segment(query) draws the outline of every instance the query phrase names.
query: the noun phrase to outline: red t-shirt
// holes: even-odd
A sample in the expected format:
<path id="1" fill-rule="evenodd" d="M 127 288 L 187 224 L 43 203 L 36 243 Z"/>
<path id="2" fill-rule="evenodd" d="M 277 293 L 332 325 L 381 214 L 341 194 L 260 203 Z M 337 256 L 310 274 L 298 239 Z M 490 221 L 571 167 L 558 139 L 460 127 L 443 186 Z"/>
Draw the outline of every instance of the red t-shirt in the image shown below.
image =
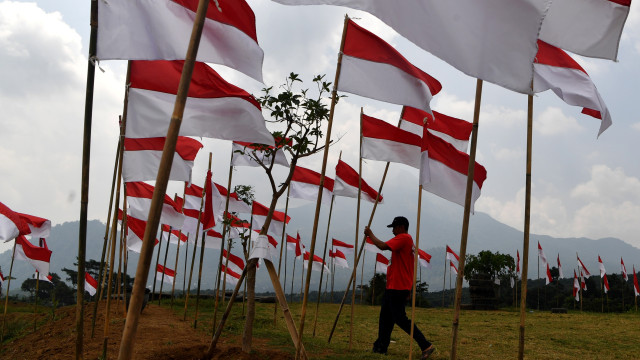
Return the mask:
<path id="1" fill-rule="evenodd" d="M 387 269 L 387 283 L 386 288 L 396 290 L 408 290 L 412 289 L 414 264 L 414 254 L 413 249 L 414 245 L 413 240 L 410 234 L 404 233 L 405 234 L 400 234 L 389 240 L 385 243 L 392 249 L 391 263 Z"/>

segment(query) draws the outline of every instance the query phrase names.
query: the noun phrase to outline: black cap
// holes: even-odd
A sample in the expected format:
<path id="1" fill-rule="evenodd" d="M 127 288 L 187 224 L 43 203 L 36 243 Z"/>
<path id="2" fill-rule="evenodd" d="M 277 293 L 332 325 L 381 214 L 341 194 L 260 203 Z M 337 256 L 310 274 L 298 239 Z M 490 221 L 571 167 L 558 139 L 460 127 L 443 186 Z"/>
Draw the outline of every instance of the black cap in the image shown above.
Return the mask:
<path id="1" fill-rule="evenodd" d="M 400 225 L 404 226 L 407 231 L 409 227 L 409 223 L 408 219 L 402 216 L 399 216 L 394 218 L 392 223 L 387 226 L 387 227 L 392 228 L 396 226 Z"/>

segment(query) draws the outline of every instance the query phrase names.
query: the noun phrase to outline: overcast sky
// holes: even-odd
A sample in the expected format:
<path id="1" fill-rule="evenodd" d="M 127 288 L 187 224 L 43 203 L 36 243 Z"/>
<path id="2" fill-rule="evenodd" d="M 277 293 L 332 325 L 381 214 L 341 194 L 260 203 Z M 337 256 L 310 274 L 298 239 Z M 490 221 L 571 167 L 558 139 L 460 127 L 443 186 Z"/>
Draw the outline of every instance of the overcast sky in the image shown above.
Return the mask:
<path id="1" fill-rule="evenodd" d="M 51 219 L 54 224 L 79 220 L 83 121 L 89 30 L 89 1 L 65 0 L 35 2 L 19 1 L 0 1 L 0 200 L 12 209 Z M 640 121 L 636 108 L 640 91 L 640 9 L 634 3 L 622 37 L 618 62 L 575 57 L 595 82 L 613 117 L 613 126 L 596 140 L 600 121 L 580 114 L 580 108 L 568 106 L 549 91 L 534 97 L 534 115 L 531 232 L 561 237 L 617 237 L 640 248 L 640 164 L 637 158 L 637 140 L 640 135 Z M 263 72 L 266 86 L 278 86 L 290 72 L 297 72 L 308 84 L 314 74 L 324 74 L 333 82 L 344 14 L 357 18 L 358 23 L 388 41 L 413 63 L 439 80 L 444 88 L 432 101 L 433 110 L 471 121 L 476 81 L 407 41 L 381 22 L 365 13 L 329 6 L 287 7 L 264 0 L 248 0 L 256 15 L 259 41 L 265 53 Z M 475 211 L 485 212 L 499 221 L 521 230 L 523 226 L 524 205 L 527 97 L 485 82 L 480 121 L 477 160 L 487 168 L 488 175 Z M 96 73 L 92 137 L 89 218 L 105 221 L 118 132 L 117 121 L 122 110 L 126 61 L 103 61 Z M 368 114 L 396 124 L 402 107 L 349 95 L 336 108 L 334 133 L 342 137 L 330 153 L 328 176 L 333 176 L 339 150 L 343 151 L 343 160 L 356 167 L 360 106 Z M 213 152 L 214 180 L 226 185 L 231 144 L 218 140 L 204 140 L 205 148 L 198 156 L 193 176 L 196 185 L 203 183 L 208 151 Z M 265 176 L 259 169 L 241 168 L 234 173 L 233 183 L 256 185 L 257 200 L 266 203 L 270 197 Z M 256 95 L 264 85 L 235 71 L 214 66 L 229 81 Z M 369 160 L 364 166 L 364 178 L 374 187 L 379 186 L 383 165 Z M 303 160 L 302 166 L 319 170 L 323 158 L 317 156 Z M 171 182 L 168 193 L 181 192 L 181 184 Z M 414 175 L 417 184 L 418 171 L 405 166 L 404 171 Z M 433 195 L 425 194 L 425 202 Z"/>

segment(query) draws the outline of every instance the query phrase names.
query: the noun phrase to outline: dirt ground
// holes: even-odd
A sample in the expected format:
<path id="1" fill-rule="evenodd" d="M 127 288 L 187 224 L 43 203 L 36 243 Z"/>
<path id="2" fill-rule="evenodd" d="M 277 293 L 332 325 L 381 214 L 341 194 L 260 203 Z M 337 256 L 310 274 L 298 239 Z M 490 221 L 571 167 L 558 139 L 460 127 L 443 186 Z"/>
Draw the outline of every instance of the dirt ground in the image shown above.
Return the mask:
<path id="1" fill-rule="evenodd" d="M 151 304 L 144 309 L 140 318 L 134 350 L 134 360 L 181 360 L 202 359 L 211 341 L 210 337 L 192 327 L 190 320 L 184 321 L 166 308 Z M 66 360 L 75 358 L 76 325 L 75 320 L 75 306 L 57 310 L 56 321 L 44 323 L 33 333 L 6 343 L 0 351 L 0 359 L 9 359 L 13 360 L 30 359 Z M 254 338 L 254 353 L 244 354 L 239 346 L 241 340 L 238 336 L 221 338 L 213 359 L 245 360 L 292 359 L 289 354 L 267 349 L 263 346 L 264 342 Z M 92 304 L 85 306 L 84 343 L 84 359 L 102 359 L 105 326 L 104 309 L 106 302 L 101 302 L 96 321 L 95 334 L 91 339 L 91 317 L 93 309 Z M 116 314 L 112 303 L 112 315 L 110 321 L 107 346 L 107 359 L 117 359 L 124 324 L 124 316 L 121 310 Z M 14 316 L 31 317 L 34 315 L 13 314 L 6 316 L 9 323 Z M 48 314 L 40 314 L 44 322 Z"/>

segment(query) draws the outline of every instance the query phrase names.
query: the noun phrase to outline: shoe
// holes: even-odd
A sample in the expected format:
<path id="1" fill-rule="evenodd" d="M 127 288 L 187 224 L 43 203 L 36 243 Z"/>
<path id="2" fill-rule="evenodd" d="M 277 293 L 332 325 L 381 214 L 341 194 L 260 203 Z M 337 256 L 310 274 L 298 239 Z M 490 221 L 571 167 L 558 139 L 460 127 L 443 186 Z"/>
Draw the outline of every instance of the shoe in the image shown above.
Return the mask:
<path id="1" fill-rule="evenodd" d="M 373 353 L 381 354 L 386 355 L 387 353 L 387 351 L 385 351 L 375 346 L 374 346 L 372 350 Z"/>
<path id="2" fill-rule="evenodd" d="M 424 350 L 422 352 L 421 360 L 425 360 L 429 358 L 431 354 L 435 351 L 435 348 L 432 344 L 431 346 Z"/>

